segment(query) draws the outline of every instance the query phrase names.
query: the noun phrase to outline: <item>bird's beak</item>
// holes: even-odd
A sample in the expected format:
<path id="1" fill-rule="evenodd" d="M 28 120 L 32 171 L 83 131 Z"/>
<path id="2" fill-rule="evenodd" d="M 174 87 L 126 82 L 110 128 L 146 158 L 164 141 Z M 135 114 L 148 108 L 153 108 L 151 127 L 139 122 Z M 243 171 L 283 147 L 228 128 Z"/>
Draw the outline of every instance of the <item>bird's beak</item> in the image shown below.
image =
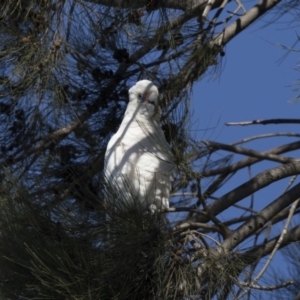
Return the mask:
<path id="1" fill-rule="evenodd" d="M 146 92 L 144 95 L 144 103 L 145 105 L 150 104 L 154 105 L 155 106 L 157 95 L 155 92 Z"/>
<path id="2" fill-rule="evenodd" d="M 144 100 L 144 104 L 148 104 L 149 100 L 150 93 L 149 92 L 145 92 L 143 96 Z"/>

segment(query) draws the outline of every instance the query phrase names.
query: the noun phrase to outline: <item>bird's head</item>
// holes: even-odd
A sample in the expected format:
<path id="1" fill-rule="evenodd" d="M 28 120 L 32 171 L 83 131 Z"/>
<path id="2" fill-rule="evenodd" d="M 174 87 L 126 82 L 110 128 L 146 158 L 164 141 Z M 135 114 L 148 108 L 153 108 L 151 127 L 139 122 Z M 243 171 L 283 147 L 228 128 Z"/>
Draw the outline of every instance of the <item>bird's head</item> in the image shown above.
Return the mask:
<path id="1" fill-rule="evenodd" d="M 158 99 L 159 93 L 157 88 L 151 81 L 147 80 L 142 80 L 137 82 L 134 86 L 129 89 L 129 100 L 128 109 L 130 112 L 144 115 L 147 117 L 152 117 L 156 115 L 160 116 L 160 110 L 158 106 Z"/>

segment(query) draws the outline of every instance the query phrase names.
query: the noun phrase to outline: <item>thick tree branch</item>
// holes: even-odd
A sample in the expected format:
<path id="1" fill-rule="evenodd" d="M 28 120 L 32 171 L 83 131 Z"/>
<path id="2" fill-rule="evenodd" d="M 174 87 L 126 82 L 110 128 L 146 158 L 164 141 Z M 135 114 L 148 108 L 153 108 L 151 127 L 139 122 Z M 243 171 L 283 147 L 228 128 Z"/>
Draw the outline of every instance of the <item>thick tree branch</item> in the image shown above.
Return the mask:
<path id="1" fill-rule="evenodd" d="M 235 248 L 239 244 L 255 232 L 260 229 L 271 219 L 277 214 L 291 204 L 297 199 L 299 198 L 300 190 L 300 183 L 299 183 L 288 191 L 279 197 L 262 210 L 257 216 L 253 217 L 248 221 L 233 232 L 231 236 L 228 237 L 224 242 L 222 246 L 227 250 L 231 250 Z M 285 237 L 281 243 L 284 244 Z"/>
<path id="2" fill-rule="evenodd" d="M 279 236 L 276 236 L 276 237 L 266 243 L 257 246 L 248 251 L 245 252 L 240 255 L 238 259 L 240 259 L 245 262 L 245 263 L 250 264 L 271 253 L 275 246 L 278 240 Z M 294 242 L 296 242 L 300 241 L 300 226 L 298 225 L 297 225 L 287 232 L 287 233 L 284 237 L 280 248 L 282 248 Z"/>
<path id="3" fill-rule="evenodd" d="M 212 40 L 211 45 L 216 45 L 223 46 L 226 44 L 233 38 L 255 21 L 260 17 L 271 9 L 279 3 L 282 1 L 280 0 L 262 0 L 252 8 L 245 14 L 242 16 L 237 20 L 227 27 L 224 30 L 221 34 L 219 34 Z"/>
<path id="4" fill-rule="evenodd" d="M 227 167 L 210 170 L 204 171 L 202 173 L 203 177 L 208 177 L 213 176 L 224 173 L 229 173 L 234 172 L 245 167 L 249 166 L 262 160 L 263 159 L 257 158 L 247 158 L 245 159 L 240 161 L 232 165 Z M 277 155 L 283 153 L 292 151 L 296 150 L 300 148 L 300 142 L 299 141 L 295 142 L 284 145 L 283 145 L 260 153 L 264 155 L 267 154 L 273 154 Z"/>
<path id="5" fill-rule="evenodd" d="M 263 267 L 260 271 L 251 282 L 251 285 L 253 285 L 257 283 L 257 282 L 263 275 L 271 263 L 277 251 L 280 247 L 280 246 L 283 241 L 284 237 L 286 234 L 296 208 L 299 202 L 299 197 L 292 205 L 289 210 L 289 214 L 284 227 L 272 251 L 270 255 L 265 263 Z M 249 286 L 239 297 L 238 299 L 240 299 L 251 290 Z"/>
<path id="6" fill-rule="evenodd" d="M 255 192 L 275 182 L 284 178 L 298 174 L 300 171 L 300 161 L 296 161 L 285 165 L 270 169 L 260 173 L 245 183 L 221 197 L 208 206 L 207 207 L 211 214 L 215 216 L 217 215 L 239 201 L 249 196 Z M 205 217 L 197 216 L 197 222 L 205 222 Z"/>
<path id="7" fill-rule="evenodd" d="M 252 219 L 252 215 L 247 215 L 249 216 L 238 217 L 240 218 L 235 218 L 228 220 L 222 223 L 226 226 L 229 227 L 235 224 L 242 223 L 249 220 L 251 217 Z M 279 213 L 274 217 L 269 221 L 274 225 L 284 220 L 285 220 L 289 213 L 289 208 L 285 209 Z M 299 206 L 297 210 L 296 210 L 294 215 L 296 215 L 300 214 L 300 211 Z M 265 227 L 260 230 L 255 233 L 258 234 L 265 229 Z"/>

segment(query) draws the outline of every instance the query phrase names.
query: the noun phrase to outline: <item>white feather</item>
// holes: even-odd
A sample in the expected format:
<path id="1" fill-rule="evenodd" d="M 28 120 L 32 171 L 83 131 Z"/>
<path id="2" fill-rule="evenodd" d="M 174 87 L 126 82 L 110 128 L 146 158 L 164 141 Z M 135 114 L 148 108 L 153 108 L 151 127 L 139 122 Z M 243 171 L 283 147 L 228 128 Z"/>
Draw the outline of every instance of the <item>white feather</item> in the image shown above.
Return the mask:
<path id="1" fill-rule="evenodd" d="M 117 132 L 109 141 L 105 155 L 104 174 L 110 185 L 116 185 L 120 191 L 124 193 L 124 199 L 134 199 L 140 201 L 146 209 L 153 204 L 160 209 L 169 207 L 169 201 L 171 185 L 173 179 L 172 172 L 175 167 L 170 149 L 159 124 L 160 114 L 160 109 L 158 105 L 158 91 L 155 85 L 151 81 L 143 80 L 136 83 L 129 91 L 129 102 L 122 122 Z"/>

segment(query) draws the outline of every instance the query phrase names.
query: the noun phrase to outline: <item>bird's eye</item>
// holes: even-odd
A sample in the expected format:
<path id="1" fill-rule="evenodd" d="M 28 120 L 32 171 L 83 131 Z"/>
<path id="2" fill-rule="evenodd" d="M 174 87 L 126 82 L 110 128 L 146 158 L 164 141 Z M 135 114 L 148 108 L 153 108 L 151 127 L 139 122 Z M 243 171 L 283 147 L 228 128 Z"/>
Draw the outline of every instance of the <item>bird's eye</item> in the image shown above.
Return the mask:
<path id="1" fill-rule="evenodd" d="M 140 94 L 137 95 L 140 100 L 142 98 L 142 94 L 138 93 Z"/>

